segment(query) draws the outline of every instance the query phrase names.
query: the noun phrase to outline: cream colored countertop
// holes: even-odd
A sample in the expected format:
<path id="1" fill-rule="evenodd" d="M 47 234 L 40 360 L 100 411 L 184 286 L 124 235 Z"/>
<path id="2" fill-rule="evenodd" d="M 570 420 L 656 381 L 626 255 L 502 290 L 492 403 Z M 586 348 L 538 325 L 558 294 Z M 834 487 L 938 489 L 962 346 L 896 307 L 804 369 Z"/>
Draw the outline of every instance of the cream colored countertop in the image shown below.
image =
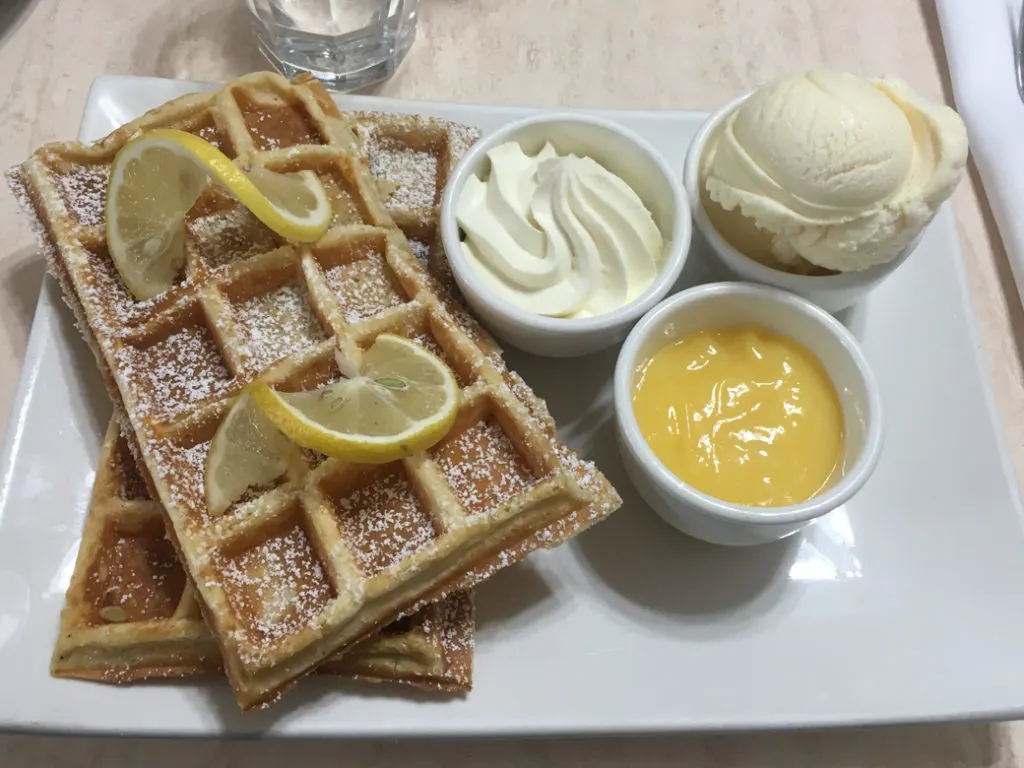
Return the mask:
<path id="1" fill-rule="evenodd" d="M 403 68 L 378 92 L 399 97 L 517 104 L 665 108 L 710 108 L 779 72 L 816 66 L 901 75 L 930 97 L 951 99 L 938 27 L 932 0 L 646 0 L 642 4 L 609 0 L 423 0 L 418 39 Z M 37 143 L 75 135 L 91 79 L 106 73 L 220 80 L 265 67 L 251 42 L 243 0 L 3 0 L 0 4 L 0 168 L 19 162 Z M 980 724 L 860 730 L 831 733 L 641 739 L 460 743 L 354 743 L 344 747 L 345 765 L 556 765 L 959 766 L 1024 766 L 1024 727 Z M 956 194 L 955 204 L 983 339 L 1019 476 L 1024 478 L 1024 400 L 1018 339 L 1024 339 L 1024 313 L 1011 280 L 1005 255 L 974 175 Z M 6 766 L 204 766 L 245 764 L 254 768 L 296 761 L 310 767 L 339 763 L 337 744 L 128 741 L 0 737 L 0 763 Z M 25 225 L 18 220 L 12 198 L 0 194 L 0 433 L 6 423 L 44 270 Z"/>

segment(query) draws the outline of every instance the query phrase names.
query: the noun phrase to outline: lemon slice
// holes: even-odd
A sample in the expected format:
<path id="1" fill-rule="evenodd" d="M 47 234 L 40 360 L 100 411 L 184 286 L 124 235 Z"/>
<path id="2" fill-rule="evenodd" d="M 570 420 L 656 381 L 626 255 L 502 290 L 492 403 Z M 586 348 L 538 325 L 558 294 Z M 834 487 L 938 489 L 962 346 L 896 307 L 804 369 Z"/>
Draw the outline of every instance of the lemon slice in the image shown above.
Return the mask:
<path id="1" fill-rule="evenodd" d="M 205 480 L 205 492 L 208 509 L 211 515 L 220 516 L 250 489 L 270 486 L 273 482 L 287 471 L 289 462 L 296 449 L 291 441 L 283 435 L 255 404 L 247 391 L 238 399 L 218 428 L 212 440 L 206 463 Z"/>
<path id="2" fill-rule="evenodd" d="M 147 132 L 126 144 L 116 155 L 111 170 L 106 208 L 107 239 L 110 255 L 130 291 L 139 300 L 148 299 L 168 289 L 182 269 L 185 259 L 183 233 L 185 217 L 211 178 L 228 189 L 249 210 L 267 226 L 285 238 L 299 242 L 315 242 L 326 231 L 333 213 L 323 185 L 312 171 L 283 174 L 256 167 L 247 174 L 214 146 L 194 135 L 177 130 L 163 129 Z"/>
<path id="3" fill-rule="evenodd" d="M 431 447 L 447 433 L 455 419 L 459 404 L 459 389 L 452 372 L 442 360 L 419 345 L 399 336 L 382 334 L 361 359 L 360 376 L 333 383 L 315 391 L 290 393 L 277 392 L 262 382 L 253 383 L 250 390 L 255 401 L 277 427 L 298 444 L 331 456 L 359 463 L 385 463 Z"/>

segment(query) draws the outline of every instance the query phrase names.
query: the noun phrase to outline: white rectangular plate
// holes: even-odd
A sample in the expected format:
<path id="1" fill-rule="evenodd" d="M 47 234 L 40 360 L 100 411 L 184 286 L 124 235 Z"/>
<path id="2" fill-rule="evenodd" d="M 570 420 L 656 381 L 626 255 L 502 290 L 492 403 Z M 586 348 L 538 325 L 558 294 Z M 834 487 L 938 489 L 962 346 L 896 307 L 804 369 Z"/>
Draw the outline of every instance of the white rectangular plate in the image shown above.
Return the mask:
<path id="1" fill-rule="evenodd" d="M 565 363 L 509 352 L 509 361 L 550 405 L 567 442 L 598 463 L 625 498 L 622 511 L 576 541 L 500 574 L 478 590 L 479 628 L 474 692 L 459 700 L 396 689 L 309 679 L 267 712 L 242 715 L 223 680 L 120 687 L 50 678 L 48 664 L 110 407 L 93 361 L 49 279 L 42 291 L 0 468 L 0 729 L 200 735 L 379 736 L 513 735 L 781 728 L 973 718 L 1016 718 L 1024 715 L 1024 541 L 1018 497 L 971 315 L 953 216 L 943 209 L 913 258 L 847 320 L 861 339 L 882 389 L 888 422 L 882 465 L 854 501 L 789 541 L 754 549 L 731 550 L 702 545 L 668 528 L 638 499 L 621 469 L 613 439 L 610 386 L 615 351 Z M 93 140 L 149 108 L 203 86 L 166 80 L 107 77 L 95 81 L 82 123 L 81 138 Z M 680 172 L 689 141 L 705 115 L 693 112 L 608 112 L 652 142 Z M 527 110 L 342 96 L 342 107 L 425 113 L 491 129 Z M 697 239 L 689 279 L 697 279 L 706 255 Z"/>

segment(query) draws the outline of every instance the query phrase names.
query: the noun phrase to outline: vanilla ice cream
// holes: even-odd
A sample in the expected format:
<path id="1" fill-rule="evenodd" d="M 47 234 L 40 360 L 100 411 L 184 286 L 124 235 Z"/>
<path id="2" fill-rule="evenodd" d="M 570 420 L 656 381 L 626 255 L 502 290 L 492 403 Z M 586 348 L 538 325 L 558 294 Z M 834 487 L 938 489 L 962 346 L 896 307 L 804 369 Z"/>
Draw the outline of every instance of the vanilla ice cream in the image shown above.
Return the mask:
<path id="1" fill-rule="evenodd" d="M 850 74 L 816 71 L 781 78 L 760 88 L 725 119 L 719 131 L 709 139 L 700 165 L 703 205 L 716 229 L 737 249 L 758 260 L 799 272 L 858 271 L 893 260 L 922 231 L 959 182 L 968 155 L 965 125 L 953 109 L 923 99 L 902 82 L 892 79 L 868 80 Z"/>

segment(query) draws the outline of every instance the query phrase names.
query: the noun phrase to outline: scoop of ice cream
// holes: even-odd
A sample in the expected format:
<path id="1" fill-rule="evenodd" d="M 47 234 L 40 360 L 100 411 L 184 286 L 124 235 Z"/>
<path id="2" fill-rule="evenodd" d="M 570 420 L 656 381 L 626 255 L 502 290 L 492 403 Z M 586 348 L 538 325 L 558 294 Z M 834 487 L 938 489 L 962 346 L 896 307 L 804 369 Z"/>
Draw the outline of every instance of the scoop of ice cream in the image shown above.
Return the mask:
<path id="1" fill-rule="evenodd" d="M 958 183 L 967 155 L 966 131 L 958 115 L 947 107 L 926 101 L 901 82 L 889 79 L 871 81 L 849 74 L 821 71 L 784 77 L 760 88 L 723 122 L 720 132 L 709 141 L 702 164 L 702 184 L 711 204 L 705 206 L 717 229 L 738 248 L 761 261 L 773 258 L 787 265 L 810 265 L 834 271 L 857 271 L 892 260 L 917 236 Z M 756 232 L 726 214 L 735 211 L 753 223 Z"/>
<path id="2" fill-rule="evenodd" d="M 899 106 L 867 81 L 850 75 L 828 72 L 812 72 L 805 76 L 785 78 L 756 92 L 736 113 L 725 131 L 715 167 L 715 177 L 735 187 L 758 191 L 791 210 L 808 218 L 837 219 L 880 203 L 894 194 L 908 174 L 912 161 L 913 143 L 909 124 Z"/>

